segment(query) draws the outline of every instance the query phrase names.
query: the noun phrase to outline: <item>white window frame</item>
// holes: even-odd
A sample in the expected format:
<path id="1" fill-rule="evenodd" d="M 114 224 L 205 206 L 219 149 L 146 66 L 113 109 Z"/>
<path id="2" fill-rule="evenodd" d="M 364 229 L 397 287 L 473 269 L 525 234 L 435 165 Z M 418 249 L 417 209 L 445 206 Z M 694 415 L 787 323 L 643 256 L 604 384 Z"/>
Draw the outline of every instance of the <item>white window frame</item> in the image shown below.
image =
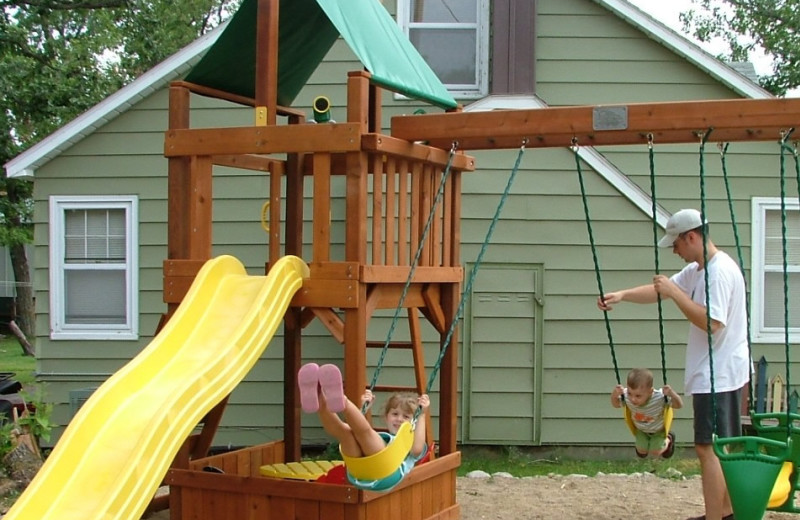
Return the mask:
<path id="1" fill-rule="evenodd" d="M 138 196 L 51 196 L 49 200 L 50 226 L 50 338 L 54 340 L 135 340 L 139 338 L 138 295 Z M 126 303 L 126 319 L 124 324 L 67 324 L 65 318 L 65 210 L 82 210 L 105 209 L 123 209 L 125 213 L 126 239 L 126 274 L 125 279 L 127 295 Z M 81 264 L 79 269 L 108 269 L 104 264 Z"/>
<path id="2" fill-rule="evenodd" d="M 418 29 L 425 28 L 434 29 L 459 27 L 466 28 L 473 28 L 477 31 L 476 46 L 476 84 L 472 85 L 466 84 L 444 84 L 454 98 L 461 99 L 478 99 L 488 95 L 489 81 L 490 17 L 490 0 L 475 0 L 478 11 L 476 23 L 411 23 L 411 17 L 410 0 L 397 0 L 397 21 L 404 33 L 408 36 L 411 28 Z M 397 98 L 406 99 L 404 96 L 397 94 Z"/>
<path id="3" fill-rule="evenodd" d="M 780 211 L 781 207 L 780 197 L 754 197 L 752 201 L 751 242 L 751 341 L 755 343 L 774 343 L 785 344 L 785 327 L 767 327 L 764 323 L 764 300 L 765 274 L 776 270 L 765 267 L 765 212 L 775 210 Z M 800 205 L 797 198 L 785 199 L 786 211 L 800 211 Z M 794 302 L 800 302 L 800 295 L 789 293 L 790 313 Z M 789 327 L 790 340 L 800 334 L 800 327 Z M 800 266 L 794 266 L 788 265 L 787 272 L 796 274 L 800 273 Z M 782 265 L 779 272 L 783 272 Z M 796 307 L 793 312 L 798 312 Z"/>

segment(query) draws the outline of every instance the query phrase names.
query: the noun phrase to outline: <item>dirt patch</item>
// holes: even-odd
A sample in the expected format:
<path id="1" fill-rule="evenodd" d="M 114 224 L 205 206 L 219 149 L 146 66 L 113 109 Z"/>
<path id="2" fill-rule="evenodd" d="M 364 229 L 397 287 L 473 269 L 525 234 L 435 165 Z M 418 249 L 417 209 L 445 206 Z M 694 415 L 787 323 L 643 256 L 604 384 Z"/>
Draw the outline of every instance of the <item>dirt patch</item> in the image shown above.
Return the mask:
<path id="1" fill-rule="evenodd" d="M 494 477 L 486 478 L 457 477 L 457 499 L 461 506 L 461 520 L 510 520 L 680 520 L 704 513 L 700 478 L 674 480 L 656 477 L 651 474 L 633 474 L 629 475 L 605 475 L 593 477 L 577 476 L 558 476 L 519 478 Z M 764 520 L 797 520 L 797 515 L 769 512 L 764 516 Z M 169 520 L 169 511 L 163 511 L 151 516 L 149 520 Z"/>
<path id="2" fill-rule="evenodd" d="M 492 520 L 497 519 L 534 520 L 626 520 L 630 519 L 667 520 L 679 520 L 703 514 L 703 503 L 700 477 L 678 480 L 660 478 L 647 473 L 627 475 L 605 475 L 593 477 L 577 476 L 558 476 L 519 478 L 494 477 L 488 478 L 475 478 L 459 477 L 457 481 L 457 498 L 461 506 L 462 520 Z M 796 519 L 796 515 L 770 512 L 763 517 L 767 520 Z"/>

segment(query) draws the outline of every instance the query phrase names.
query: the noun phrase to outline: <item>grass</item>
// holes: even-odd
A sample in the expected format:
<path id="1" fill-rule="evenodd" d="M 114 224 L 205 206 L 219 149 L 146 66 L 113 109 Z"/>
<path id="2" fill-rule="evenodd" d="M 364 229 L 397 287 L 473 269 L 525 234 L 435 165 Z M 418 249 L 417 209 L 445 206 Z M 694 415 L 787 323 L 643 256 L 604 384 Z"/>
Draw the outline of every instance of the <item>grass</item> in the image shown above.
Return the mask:
<path id="1" fill-rule="evenodd" d="M 462 476 L 474 470 L 480 470 L 491 474 L 497 472 L 507 472 L 516 477 L 534 476 L 579 474 L 593 476 L 599 473 L 617 473 L 628 474 L 640 472 L 646 472 L 667 478 L 676 471 L 685 476 L 697 475 L 701 472 L 696 458 L 685 458 L 676 456 L 670 459 L 638 459 L 633 456 L 633 449 L 631 444 L 630 459 L 612 459 L 599 457 L 590 459 L 570 456 L 570 448 L 565 447 L 545 452 L 540 449 L 517 447 L 477 447 L 461 446 L 462 462 L 457 474 Z"/>
<path id="2" fill-rule="evenodd" d="M 34 383 L 35 362 L 35 358 L 30 356 L 25 356 L 21 347 L 15 338 L 11 337 L 5 337 L 0 340 L 0 372 L 13 372 L 16 374 L 15 379 L 24 385 L 28 385 Z"/>

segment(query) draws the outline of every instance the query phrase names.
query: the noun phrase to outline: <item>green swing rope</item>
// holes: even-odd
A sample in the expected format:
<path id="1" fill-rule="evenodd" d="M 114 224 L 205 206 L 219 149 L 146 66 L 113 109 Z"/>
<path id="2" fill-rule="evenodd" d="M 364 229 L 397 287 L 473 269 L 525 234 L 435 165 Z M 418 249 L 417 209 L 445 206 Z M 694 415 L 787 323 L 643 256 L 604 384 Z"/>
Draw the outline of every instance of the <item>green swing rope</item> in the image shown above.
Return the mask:
<path id="1" fill-rule="evenodd" d="M 717 428 L 717 417 L 714 368 L 713 359 L 713 346 L 712 323 L 710 307 L 708 254 L 707 241 L 708 231 L 705 204 L 706 206 L 705 181 L 705 145 L 713 129 L 709 128 L 706 132 L 700 135 L 699 164 L 700 198 L 700 206 L 701 227 L 703 247 L 703 258 L 704 296 L 706 311 L 706 330 L 709 358 L 709 371 L 711 395 L 712 413 L 712 431 L 714 436 L 716 436 Z"/>
<path id="2" fill-rule="evenodd" d="M 484 255 L 488 247 L 497 222 L 519 168 L 528 140 L 524 139 L 506 185 L 484 239 L 467 282 L 463 291 L 454 317 L 444 339 L 437 359 L 427 381 L 425 393 L 429 393 L 435 380 L 458 323 L 462 316 L 466 301 L 469 296 Z M 422 407 L 417 407 L 411 424 L 415 424 L 422 411 Z"/>
<path id="3" fill-rule="evenodd" d="M 429 214 L 420 237 L 419 244 L 414 257 L 411 263 L 411 267 L 403 288 L 390 325 L 385 342 L 382 348 L 380 356 L 370 384 L 370 391 L 374 390 L 388 351 L 394 331 L 399 320 L 400 313 L 409 289 L 428 234 L 438 206 L 442 198 L 447 179 L 450 173 L 453 159 L 458 145 L 457 141 L 454 141 L 451 148 L 446 165 L 442 173 L 438 189 Z M 362 414 L 366 413 L 369 407 L 369 403 L 364 403 L 361 410 Z"/>
<path id="4" fill-rule="evenodd" d="M 571 150 L 572 149 L 574 155 L 579 182 L 583 206 L 594 266 L 597 287 L 601 300 L 605 293 L 600 274 L 601 272 L 597 255 L 591 223 L 591 219 L 589 209 L 580 157 L 578 153 L 579 149 L 577 139 L 573 137 Z M 614 370 L 617 384 L 621 384 L 619 369 L 615 351 L 614 344 L 608 311 L 604 309 L 603 313 L 606 331 Z"/>
<path id="5" fill-rule="evenodd" d="M 781 152 L 780 156 L 781 172 L 780 176 L 781 182 L 781 222 L 783 283 L 784 311 L 784 342 L 786 365 L 785 375 L 786 379 L 786 399 L 787 429 L 788 435 L 791 435 L 791 408 L 789 404 L 790 372 L 789 364 L 790 358 L 789 325 L 789 298 L 788 267 L 787 229 L 786 222 L 786 200 L 785 151 L 788 150 L 795 156 L 795 167 L 798 178 L 798 183 L 800 183 L 800 169 L 795 151 L 786 144 L 794 128 L 783 134 L 780 143 Z M 800 191 L 800 184 L 798 184 L 798 188 Z"/>
<path id="6" fill-rule="evenodd" d="M 727 165 L 727 152 L 729 144 L 718 143 L 720 154 L 722 171 L 730 217 L 733 231 L 738 262 L 745 284 L 746 333 L 746 338 L 748 349 L 748 357 L 752 360 L 751 324 L 750 303 L 749 291 L 747 285 L 745 266 L 735 213 L 734 211 L 732 193 L 729 180 Z M 749 369 L 748 401 L 751 415 L 755 410 L 755 404 L 753 384 L 753 370 Z"/>
<path id="7" fill-rule="evenodd" d="M 722 439 L 717 436 L 717 417 L 711 321 L 707 240 L 704 156 L 705 144 L 712 129 L 702 136 L 700 151 L 700 183 L 701 215 L 703 242 L 704 281 L 706 314 L 706 329 L 708 345 L 712 414 L 713 449 L 719 459 L 732 504 L 735 516 L 744 520 L 754 520 L 762 518 L 780 471 L 792 452 L 790 413 L 787 406 L 787 440 L 783 442 L 773 438 L 755 436 L 738 436 Z M 784 151 L 782 145 L 781 152 L 781 180 L 782 224 L 784 223 L 785 178 Z M 786 357 L 787 390 L 789 386 L 789 367 L 788 334 L 787 330 Z M 787 293 L 787 284 L 784 282 L 784 306 L 788 308 Z M 785 227 L 782 232 L 784 243 L 784 261 L 786 253 L 785 244 L 786 236 Z M 733 443 L 737 443 L 737 449 L 730 449 Z M 784 278 L 787 271 L 784 263 Z M 725 169 L 723 160 L 723 174 Z M 728 191 L 729 203 L 731 199 Z"/>
<path id="8" fill-rule="evenodd" d="M 651 200 L 652 224 L 654 252 L 654 264 L 655 274 L 660 274 L 658 238 L 657 212 L 657 208 L 655 168 L 655 155 L 653 143 L 653 134 L 648 134 L 649 169 L 650 173 Z M 664 385 L 668 384 L 667 380 L 666 359 L 665 339 L 663 319 L 663 304 L 661 296 L 658 292 L 657 295 L 658 323 L 659 331 L 662 377 Z"/>

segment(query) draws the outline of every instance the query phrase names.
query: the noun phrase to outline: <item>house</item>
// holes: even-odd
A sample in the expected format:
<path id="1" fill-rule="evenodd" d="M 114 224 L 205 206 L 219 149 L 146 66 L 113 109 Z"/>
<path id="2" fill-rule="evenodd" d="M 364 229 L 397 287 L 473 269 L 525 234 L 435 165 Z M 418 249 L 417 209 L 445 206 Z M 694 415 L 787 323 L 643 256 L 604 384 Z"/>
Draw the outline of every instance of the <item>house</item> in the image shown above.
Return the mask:
<path id="1" fill-rule="evenodd" d="M 622 308 L 612 315 L 613 341 L 608 340 L 602 314 L 595 308 L 597 286 L 571 142 L 562 147 L 527 150 L 467 303 L 460 343 L 460 441 L 465 444 L 569 445 L 610 445 L 630 443 L 623 420 L 608 404 L 608 394 L 616 382 L 610 345 L 622 371 L 633 366 L 660 367 L 658 319 L 652 306 Z M 5 165 L 7 175 L 35 177 L 35 236 L 38 374 L 56 405 L 54 422 L 65 426 L 81 403 L 98 385 L 150 342 L 165 311 L 161 269 L 167 254 L 167 160 L 163 157 L 170 81 L 185 77 L 220 37 L 221 30 L 206 35 Z M 641 102 L 765 98 L 770 94 L 623 0 L 470 0 L 457 3 L 462 12 L 438 11 L 435 3 L 388 0 L 383 2 L 465 111 L 576 105 L 622 105 Z M 654 257 L 648 147 L 644 138 L 641 146 L 580 147 L 578 152 L 587 167 L 587 201 L 605 288 L 646 282 L 652 275 Z M 743 240 L 751 297 L 754 351 L 778 367 L 783 362 L 781 301 L 777 298 L 781 266 L 775 255 L 780 203 L 778 146 L 770 143 L 732 144 L 728 159 L 739 238 Z M 213 254 L 234 254 L 255 274 L 263 271 L 269 239 L 261 225 L 262 208 L 269 195 L 269 179 L 262 173 L 222 167 L 214 169 Z M 283 384 L 281 339 L 275 338 L 258 365 L 233 394 L 214 443 L 221 446 L 257 444 L 281 437 Z M 517 154 L 512 151 L 473 151 L 479 170 L 463 177 L 461 257 L 469 274 Z M 659 224 L 678 208 L 700 206 L 699 145 L 660 145 L 655 141 Z M 295 97 L 293 107 L 311 114 L 312 101 L 322 94 L 331 100 L 331 119 L 345 120 L 346 73 L 364 67 L 348 44 L 339 38 Z M 709 216 L 716 244 L 733 250 L 735 239 L 717 152 L 710 143 L 704 165 Z M 252 125 L 253 110 L 231 103 L 200 98 L 192 103 L 192 125 L 213 127 Z M 685 324 L 673 307 L 664 306 L 667 381 L 681 391 Z M 304 331 L 304 353 L 318 362 L 339 360 L 341 348 L 317 322 Z M 384 98 L 384 129 L 394 115 L 441 110 L 426 103 L 387 93 Z M 406 358 L 389 358 L 381 376 L 388 385 L 412 378 Z M 674 424 L 679 440 L 692 438 L 690 414 L 678 414 Z M 326 440 L 312 419 L 303 438 L 308 443 Z M 370 323 L 375 339 L 387 331 L 390 314 Z M 788 206 L 794 231 L 800 214 L 796 197 L 789 197 Z M 665 254 L 660 269 L 669 272 L 681 266 L 680 260 Z M 333 208 L 342 210 L 342 186 L 334 186 Z M 435 360 L 435 335 L 428 331 L 430 364 Z M 792 333 L 800 324 L 792 313 Z"/>

